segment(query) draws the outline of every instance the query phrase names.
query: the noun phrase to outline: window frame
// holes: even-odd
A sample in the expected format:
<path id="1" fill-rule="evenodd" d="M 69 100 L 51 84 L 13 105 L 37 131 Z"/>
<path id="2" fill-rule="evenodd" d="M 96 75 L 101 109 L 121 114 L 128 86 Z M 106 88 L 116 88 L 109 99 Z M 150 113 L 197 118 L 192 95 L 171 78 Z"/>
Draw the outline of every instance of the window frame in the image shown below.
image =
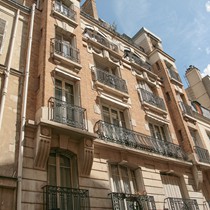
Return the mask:
<path id="1" fill-rule="evenodd" d="M 2 36 L 2 42 L 0 44 L 1 44 L 0 47 L 0 54 L 2 54 L 4 45 L 4 40 L 6 36 L 6 30 L 8 22 L 2 18 L 0 18 L 0 22 L 1 20 L 5 22 L 4 29 L 3 30 L 3 34 L 1 35 L 0 33 L 0 36 Z"/>
<path id="2" fill-rule="evenodd" d="M 51 182 L 50 184 L 50 172 L 49 165 L 50 167 L 49 159 L 50 161 L 50 156 L 55 155 L 55 173 L 56 171 L 55 178 L 55 186 L 73 188 L 78 188 L 79 184 L 78 175 L 79 175 L 78 171 L 78 167 L 77 158 L 76 154 L 72 153 L 69 151 L 64 150 L 60 149 L 54 149 L 50 151 L 47 167 L 47 181 L 49 185 L 53 185 L 54 186 Z M 70 167 L 69 168 L 70 172 L 69 177 L 70 177 L 69 181 L 70 186 L 63 186 L 61 183 L 61 176 L 62 178 L 61 172 L 62 174 L 61 167 L 61 157 L 63 157 L 68 158 Z M 75 168 L 76 166 L 76 170 Z"/>
<path id="3" fill-rule="evenodd" d="M 155 139 L 163 141 L 167 141 L 169 135 L 168 128 L 166 128 L 166 125 L 161 125 L 156 123 L 150 122 L 148 122 L 148 125 L 151 137 L 155 138 Z M 158 137 L 157 133 L 156 135 L 157 129 L 158 128 L 160 136 L 160 138 L 158 138 Z M 151 128 L 150 126 L 152 126 L 152 130 Z"/>

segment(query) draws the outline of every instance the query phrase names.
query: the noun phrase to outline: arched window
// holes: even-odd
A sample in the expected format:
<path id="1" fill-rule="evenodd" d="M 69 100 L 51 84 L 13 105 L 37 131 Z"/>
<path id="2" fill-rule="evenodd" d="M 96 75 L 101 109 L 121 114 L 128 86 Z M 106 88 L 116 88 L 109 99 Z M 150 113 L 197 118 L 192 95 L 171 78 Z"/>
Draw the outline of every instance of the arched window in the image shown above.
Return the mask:
<path id="1" fill-rule="evenodd" d="M 55 149 L 51 151 L 48 162 L 48 184 L 54 186 L 66 187 L 71 188 L 78 188 L 78 177 L 77 162 L 76 155 L 73 154 L 68 151 L 57 149 Z"/>

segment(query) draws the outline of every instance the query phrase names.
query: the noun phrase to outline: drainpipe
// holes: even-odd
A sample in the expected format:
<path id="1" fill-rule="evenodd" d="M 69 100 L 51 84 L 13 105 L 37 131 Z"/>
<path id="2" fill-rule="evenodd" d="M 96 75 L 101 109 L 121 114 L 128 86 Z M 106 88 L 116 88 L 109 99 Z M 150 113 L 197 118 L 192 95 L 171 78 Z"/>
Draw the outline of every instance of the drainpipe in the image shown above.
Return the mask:
<path id="1" fill-rule="evenodd" d="M 14 29 L 11 42 L 11 46 L 9 50 L 9 55 L 6 69 L 5 74 L 4 82 L 3 85 L 2 96 L 0 106 L 0 129 L 1 129 L 3 117 L 4 110 L 6 97 L 8 89 L 9 78 L 11 65 L 13 56 L 13 53 L 15 41 L 17 29 L 19 16 L 20 11 L 18 8 L 16 15 L 14 27 Z"/>
<path id="2" fill-rule="evenodd" d="M 31 55 L 31 51 L 33 32 L 34 22 L 35 10 L 36 4 L 33 4 L 32 7 L 31 14 L 30 29 L 29 34 L 28 47 L 26 60 L 25 77 L 24 85 L 23 90 L 23 97 L 22 106 L 21 117 L 20 136 L 19 145 L 18 164 L 18 174 L 17 198 L 17 210 L 22 210 L 22 206 L 21 208 L 22 202 L 22 180 L 23 164 L 23 160 L 24 144 L 25 128 L 26 116 L 27 100 L 28 92 L 29 72 Z"/>

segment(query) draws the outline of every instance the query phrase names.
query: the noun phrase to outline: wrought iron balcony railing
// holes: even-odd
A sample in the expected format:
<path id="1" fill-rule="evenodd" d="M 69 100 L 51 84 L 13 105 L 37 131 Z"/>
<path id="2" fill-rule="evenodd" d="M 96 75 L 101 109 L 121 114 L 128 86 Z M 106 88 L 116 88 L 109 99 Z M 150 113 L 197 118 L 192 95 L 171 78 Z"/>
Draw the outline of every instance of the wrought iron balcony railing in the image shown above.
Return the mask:
<path id="1" fill-rule="evenodd" d="M 173 210 L 199 210 L 199 207 L 197 201 L 194 199 L 187 199 L 177 198 L 169 197 L 165 199 L 164 205 L 164 209 Z"/>
<path id="2" fill-rule="evenodd" d="M 81 107 L 66 103 L 67 102 L 51 97 L 49 100 L 49 114 L 50 120 L 64 124 L 74 127 L 84 130 L 88 129 L 87 128 L 86 121 L 86 109 L 85 109 Z"/>
<path id="3" fill-rule="evenodd" d="M 44 199 L 44 210 L 71 210 L 69 209 L 76 210 L 88 210 L 90 209 L 89 196 L 89 191 L 87 190 L 81 189 L 77 189 L 64 187 L 60 187 L 47 185 L 43 187 Z"/>
<path id="4" fill-rule="evenodd" d="M 95 74 L 97 82 L 98 81 L 108 86 L 125 93 L 128 93 L 127 86 L 125 80 L 122 79 L 112 74 L 107 72 L 104 70 L 99 69 L 95 67 L 92 67 L 92 70 Z"/>
<path id="5" fill-rule="evenodd" d="M 182 83 L 181 79 L 178 73 L 173 70 L 169 68 L 168 67 L 168 71 L 171 78 L 181 83 Z"/>
<path id="6" fill-rule="evenodd" d="M 99 136 L 100 139 L 127 146 L 127 147 L 134 148 L 138 150 L 142 150 L 158 154 L 165 156 L 179 159 L 183 160 L 187 160 L 187 156 L 181 148 L 180 146 L 167 141 L 161 140 L 156 139 L 146 135 L 121 127 L 102 121 L 98 121 L 95 126 L 95 131 Z"/>
<path id="7" fill-rule="evenodd" d="M 126 51 L 124 56 L 129 58 L 130 61 L 135 61 L 133 62 L 144 68 L 150 71 L 151 71 L 151 65 L 149 63 L 145 62 L 140 58 L 138 57 L 134 54 L 132 52 Z"/>
<path id="8" fill-rule="evenodd" d="M 163 109 L 161 110 L 166 110 L 165 103 L 164 105 L 164 100 L 161 98 L 146 90 L 141 88 L 139 88 L 139 89 L 141 93 L 142 100 L 152 105 L 157 107 L 158 108 Z"/>
<path id="9" fill-rule="evenodd" d="M 80 63 L 80 58 L 79 49 L 78 49 L 74 47 L 68 42 L 62 41 L 58 39 L 54 39 L 56 38 L 52 39 L 51 40 L 52 52 L 57 54 L 67 59 L 71 60 L 75 62 Z"/>
<path id="10" fill-rule="evenodd" d="M 127 210 L 156 210 L 156 206 L 155 204 L 154 197 L 152 196 L 143 195 L 131 194 L 121 193 L 114 192 L 109 194 L 110 197 L 111 195 L 112 205 L 112 209 L 115 210 L 124 210 L 126 204 Z"/>
<path id="11" fill-rule="evenodd" d="M 179 103 L 182 111 L 184 115 L 185 114 L 186 114 L 192 117 L 194 117 L 193 111 L 191 106 L 188 105 L 180 101 Z"/>
<path id="12" fill-rule="evenodd" d="M 70 8 L 66 6 L 60 1 L 55 0 L 54 7 L 55 11 L 59 12 L 61 14 L 69 18 L 74 21 L 76 20 L 76 12 Z"/>
<path id="13" fill-rule="evenodd" d="M 209 163 L 210 163 L 210 158 L 209 151 L 203 148 L 196 146 L 194 148 L 200 162 Z"/>
<path id="14" fill-rule="evenodd" d="M 119 50 L 118 46 L 115 44 L 111 42 L 101 35 L 100 35 L 93 31 L 87 29 L 85 32 L 85 34 L 89 36 L 92 40 L 94 40 L 104 46 L 116 52 L 120 51 Z"/>

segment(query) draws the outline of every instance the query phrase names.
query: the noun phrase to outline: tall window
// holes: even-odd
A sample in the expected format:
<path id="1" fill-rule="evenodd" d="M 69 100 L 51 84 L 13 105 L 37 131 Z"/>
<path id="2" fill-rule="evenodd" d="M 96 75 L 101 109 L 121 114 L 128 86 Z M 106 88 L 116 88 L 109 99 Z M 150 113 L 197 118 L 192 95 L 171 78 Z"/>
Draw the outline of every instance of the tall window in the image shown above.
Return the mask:
<path id="1" fill-rule="evenodd" d="M 158 140 L 162 140 L 167 141 L 166 134 L 164 126 L 156 125 L 158 124 L 149 123 L 149 127 L 150 131 L 152 137 L 158 139 Z"/>
<path id="2" fill-rule="evenodd" d="M 0 18 L 0 53 L 2 50 L 4 37 L 5 35 L 6 21 Z"/>
<path id="3" fill-rule="evenodd" d="M 53 150 L 50 154 L 48 162 L 48 184 L 54 186 L 66 187 L 71 188 L 77 188 L 78 186 L 78 181 L 77 166 L 77 162 L 76 157 L 74 154 L 70 153 L 65 153 L 65 151 L 57 150 Z"/>
<path id="4" fill-rule="evenodd" d="M 104 121 L 115 125 L 117 126 L 124 127 L 125 129 L 126 125 L 125 119 L 123 111 L 107 106 L 102 105 L 104 106 L 102 106 L 102 111 L 103 119 Z"/>

